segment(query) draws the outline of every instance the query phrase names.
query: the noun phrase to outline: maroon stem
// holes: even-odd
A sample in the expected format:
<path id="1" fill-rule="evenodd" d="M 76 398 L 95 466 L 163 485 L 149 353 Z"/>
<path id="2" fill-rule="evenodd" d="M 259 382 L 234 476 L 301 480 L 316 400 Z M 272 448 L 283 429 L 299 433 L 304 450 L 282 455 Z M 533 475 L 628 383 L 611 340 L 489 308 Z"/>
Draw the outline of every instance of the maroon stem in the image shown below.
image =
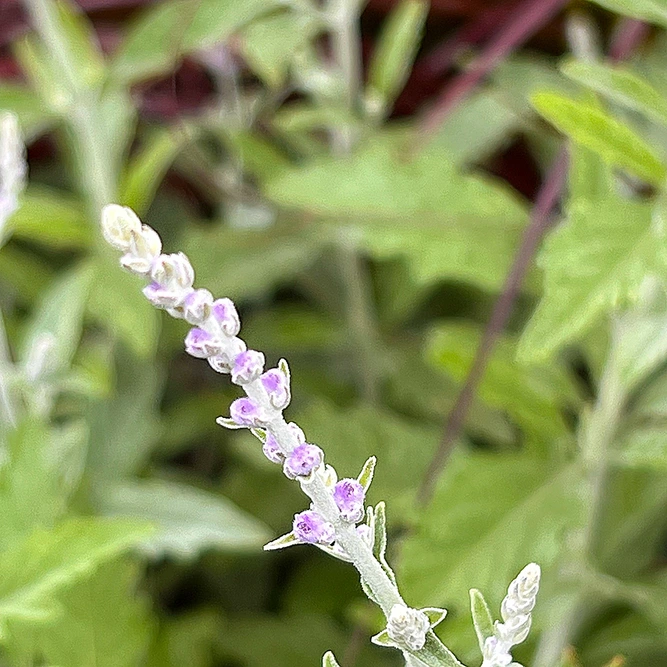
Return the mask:
<path id="1" fill-rule="evenodd" d="M 565 184 L 568 164 L 567 149 L 563 146 L 548 173 L 537 195 L 531 214 L 531 218 L 501 294 L 494 306 L 466 380 L 448 417 L 440 444 L 426 472 L 417 495 L 417 504 L 426 505 L 432 498 L 437 480 L 462 429 L 479 384 L 483 378 L 486 366 L 498 338 L 504 329 L 511 314 L 525 276 L 543 237 L 556 220 L 552 213 Z M 617 62 L 627 58 L 643 40 L 649 28 L 641 22 L 624 18 L 613 38 L 609 53 L 610 60 Z"/>
<path id="2" fill-rule="evenodd" d="M 422 133 L 427 136 L 435 132 L 459 102 L 472 92 L 479 82 L 514 50 L 523 43 L 545 24 L 566 4 L 567 0 L 526 0 L 514 8 L 505 24 L 495 37 L 475 60 L 470 67 L 455 79 L 444 91 L 421 121 L 420 128 Z"/>

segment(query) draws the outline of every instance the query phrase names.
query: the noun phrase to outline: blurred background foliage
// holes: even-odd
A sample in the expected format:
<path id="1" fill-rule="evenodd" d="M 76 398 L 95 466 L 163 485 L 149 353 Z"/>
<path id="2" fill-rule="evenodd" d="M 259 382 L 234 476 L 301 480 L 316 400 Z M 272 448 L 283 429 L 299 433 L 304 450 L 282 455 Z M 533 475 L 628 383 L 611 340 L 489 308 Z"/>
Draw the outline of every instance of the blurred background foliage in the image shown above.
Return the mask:
<path id="1" fill-rule="evenodd" d="M 9 349 L 2 351 L 2 375 L 24 398 L 16 428 L 4 428 L 0 492 L 0 635 L 3 665 L 283 667 L 320 664 L 323 652 L 333 648 L 343 667 L 392 667 L 398 657 L 367 642 L 383 620 L 362 595 L 354 569 L 311 548 L 264 554 L 262 544 L 285 531 L 304 498 L 263 457 L 252 437 L 215 426 L 236 393 L 228 381 L 183 352 L 184 324 L 155 313 L 101 241 L 97 225 L 101 206 L 114 200 L 131 206 L 162 235 L 168 251 L 184 250 L 196 268 L 198 285 L 237 300 L 247 341 L 273 364 L 282 355 L 291 361 L 294 399 L 288 413 L 346 477 L 374 453 L 379 461 L 371 501 L 386 500 L 399 583 L 409 604 L 448 607 L 439 635 L 468 665 L 480 660 L 468 611 L 468 588 L 480 588 L 496 611 L 509 580 L 530 560 L 541 563 L 544 573 L 533 633 L 516 658 L 539 667 L 601 665 L 621 654 L 629 667 L 667 665 L 666 475 L 667 307 L 647 277 L 665 277 L 664 201 L 667 101 L 667 4 L 663 0 L 535 1 L 375 1 L 335 0 L 322 4 L 308 0 L 105 0 L 4 2 L 0 4 L 0 109 L 17 113 L 29 150 L 30 179 L 19 209 L 0 236 L 0 301 Z M 437 475 L 427 472 L 531 218 L 532 202 L 563 142 L 562 132 L 572 138 L 568 179 L 558 214 L 563 220 L 525 276 L 510 316 Z M 623 70 L 607 68 L 602 55 L 634 30 L 637 38 Z M 465 82 L 477 67 L 485 76 L 477 86 Z M 589 482 L 604 474 L 603 499 Z M 424 504 L 425 479 L 434 485 Z"/>

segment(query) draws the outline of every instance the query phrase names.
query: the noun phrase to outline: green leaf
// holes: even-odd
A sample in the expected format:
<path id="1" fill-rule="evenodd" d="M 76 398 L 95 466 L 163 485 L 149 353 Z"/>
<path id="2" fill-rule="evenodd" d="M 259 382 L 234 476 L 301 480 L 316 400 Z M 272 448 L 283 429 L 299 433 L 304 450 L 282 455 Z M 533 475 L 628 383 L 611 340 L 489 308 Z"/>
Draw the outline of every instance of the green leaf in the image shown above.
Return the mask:
<path id="1" fill-rule="evenodd" d="M 536 367 L 522 367 L 516 363 L 516 343 L 509 336 L 503 336 L 496 344 L 478 389 L 479 397 L 490 406 L 504 410 L 516 424 L 522 428 L 532 444 L 537 446 L 543 452 L 547 443 L 568 435 L 570 431 L 563 414 L 567 408 L 577 403 L 577 393 L 572 380 L 563 369 L 553 364 Z M 459 382 L 465 381 L 477 352 L 481 335 L 479 328 L 471 323 L 462 322 L 441 325 L 434 329 L 427 344 L 427 354 L 432 363 Z"/>
<path id="2" fill-rule="evenodd" d="M 447 614 L 447 610 L 445 609 L 434 607 L 425 607 L 419 610 L 424 613 L 428 618 L 430 627 L 433 628 L 439 624 L 446 618 Z"/>
<path id="3" fill-rule="evenodd" d="M 248 64 L 268 86 L 276 88 L 284 84 L 292 61 L 296 53 L 310 42 L 320 29 L 317 22 L 312 15 L 296 11 L 284 11 L 260 18 L 250 23 L 241 35 L 241 49 Z"/>
<path id="4" fill-rule="evenodd" d="M 140 149 L 132 159 L 123 177 L 120 189 L 120 202 L 131 208 L 140 216 L 145 215 L 154 197 L 161 182 L 172 163 L 183 146 L 188 140 L 187 135 L 173 130 L 165 129 L 157 129 L 145 141 Z"/>
<path id="5" fill-rule="evenodd" d="M 544 271 L 544 295 L 525 331 L 518 348 L 519 358 L 535 362 L 544 361 L 561 347 L 581 337 L 604 315 L 636 300 L 641 285 L 648 274 L 664 275 L 666 267 L 665 240 L 662 232 L 652 221 L 650 205 L 613 199 L 592 202 L 576 201 L 570 207 L 570 219 L 553 232 L 545 243 L 539 261 Z"/>
<path id="6" fill-rule="evenodd" d="M 86 578 L 102 564 L 112 560 L 135 545 L 151 532 L 147 524 L 135 521 L 82 518 L 65 521 L 50 530 L 36 530 L 0 554 L 0 617 L 4 625 L 13 619 L 28 620 L 44 620 L 51 616 L 57 607 L 56 593 Z"/>
<path id="7" fill-rule="evenodd" d="M 37 527 L 50 528 L 65 512 L 67 495 L 63 487 L 62 478 L 66 471 L 59 469 L 57 458 L 53 449 L 52 433 L 48 426 L 37 419 L 26 419 L 13 431 L 8 433 L 5 452 L 6 460 L 0 471 L 0 511 L 4 518 L 0 526 L 0 544 L 4 550 L 20 537 L 29 533 Z"/>
<path id="8" fill-rule="evenodd" d="M 653 184 L 660 185 L 664 181 L 667 171 L 663 162 L 643 140 L 632 130 L 603 111 L 596 104 L 571 100 L 558 94 L 547 92 L 533 94 L 532 103 L 538 112 L 574 141 L 598 153 L 607 163 L 625 168 Z"/>
<path id="9" fill-rule="evenodd" d="M 459 452 L 451 457 L 440 480 L 433 502 L 419 514 L 416 532 L 405 540 L 398 577 L 404 594 L 417 603 L 434 603 L 441 606 L 462 605 L 474 583 L 485 590 L 493 602 L 499 604 L 506 591 L 506 585 L 527 562 L 540 562 L 545 571 L 560 558 L 564 533 L 579 525 L 583 510 L 581 499 L 581 473 L 573 468 L 558 469 L 541 459 L 526 455 L 475 455 Z"/>
<path id="10" fill-rule="evenodd" d="M 404 85 L 419 47 L 430 3 L 423 0 L 403 0 L 393 10 L 385 22 L 369 64 L 368 78 L 367 103 L 373 107 L 377 104 L 381 110 L 386 109 L 394 100 Z"/>
<path id="11" fill-rule="evenodd" d="M 296 537 L 292 532 L 290 532 L 264 545 L 263 549 L 266 551 L 276 550 L 288 547 L 293 545 L 300 544 L 299 540 Z"/>
<path id="12" fill-rule="evenodd" d="M 364 491 L 367 491 L 371 484 L 373 477 L 375 467 L 377 460 L 375 456 L 370 456 L 366 461 L 357 479 L 358 481 L 364 489 Z"/>
<path id="13" fill-rule="evenodd" d="M 373 636 L 370 640 L 373 644 L 380 646 L 387 647 L 392 647 L 401 648 L 390 638 L 386 629 Z"/>
<path id="14" fill-rule="evenodd" d="M 133 26 L 112 61 L 112 76 L 129 84 L 168 72 L 183 54 L 204 49 L 225 41 L 236 31 L 257 16 L 269 11 L 278 5 L 264 0 L 202 0 L 194 4 L 188 0 L 172 0 L 152 7 L 145 11 Z"/>
<path id="15" fill-rule="evenodd" d="M 40 97 L 33 91 L 25 85 L 3 81 L 0 85 L 0 109 L 14 113 L 18 118 L 22 131 L 28 143 L 51 127 L 54 122 L 55 117 L 44 105 Z"/>
<path id="16" fill-rule="evenodd" d="M 83 326 L 83 316 L 94 274 L 88 264 L 81 264 L 76 268 L 61 275 L 43 296 L 24 337 L 21 359 L 25 363 L 35 345 L 39 344 L 39 340 L 46 335 L 52 336 L 53 345 L 46 361 L 49 373 L 61 374 L 69 367 L 79 342 Z"/>
<path id="17" fill-rule="evenodd" d="M 618 103 L 639 112 L 663 124 L 667 124 L 667 100 L 647 81 L 627 68 L 618 66 L 614 67 L 591 62 L 573 61 L 568 61 L 561 68 L 565 75 Z"/>
<path id="18" fill-rule="evenodd" d="M 0 279 L 9 286 L 14 298 L 21 304 L 30 303 L 41 295 L 53 279 L 53 269 L 47 262 L 39 258 L 33 253 L 21 249 L 10 244 L 3 247 L 0 253 Z"/>
<path id="19" fill-rule="evenodd" d="M 621 440 L 618 447 L 619 451 L 613 456 L 613 462 L 624 467 L 659 471 L 663 473 L 667 472 L 667 435 L 664 428 L 656 426 L 633 431 Z"/>
<path id="20" fill-rule="evenodd" d="M 341 667 L 337 661 L 334 655 L 331 651 L 327 651 L 324 655 L 322 661 L 322 667 Z"/>
<path id="21" fill-rule="evenodd" d="M 204 550 L 213 549 L 236 552 L 259 549 L 270 536 L 269 529 L 261 522 L 240 509 L 226 498 L 184 484 L 154 479 L 134 482 L 122 481 L 103 487 L 97 492 L 99 509 L 104 515 L 111 516 L 131 517 L 148 521 L 157 527 L 157 532 L 141 544 L 141 549 L 152 557 L 174 556 L 183 559 L 192 559 Z"/>
<path id="22" fill-rule="evenodd" d="M 137 597 L 136 591 L 140 570 L 137 564 L 118 559 L 101 567 L 90 577 L 62 591 L 57 598 L 62 611 L 54 622 L 33 627 L 36 636 L 35 643 L 46 658 L 52 665 L 94 665 L 98 667 L 133 667 L 143 662 L 150 638 L 151 626 L 147 602 Z"/>
<path id="23" fill-rule="evenodd" d="M 487 289 L 498 289 L 506 276 L 527 218 L 524 204 L 507 187 L 490 177 L 457 173 L 447 154 L 440 149 L 432 148 L 416 156 L 406 156 L 407 134 L 395 131 L 371 137 L 351 158 L 325 157 L 295 168 L 269 181 L 266 187 L 266 195 L 285 208 L 298 209 L 303 216 L 349 225 L 351 236 L 359 246 L 379 258 L 406 256 L 415 279 L 423 283 L 443 278 L 467 280 Z"/>
<path id="24" fill-rule="evenodd" d="M 143 284 L 137 277 L 121 269 L 116 258 L 106 251 L 98 256 L 95 279 L 88 304 L 89 314 L 120 339 L 140 358 L 150 357 L 154 353 L 159 329 L 159 314 L 145 298 L 142 293 Z"/>
<path id="25" fill-rule="evenodd" d="M 482 593 L 478 590 L 474 588 L 470 590 L 470 600 L 471 612 L 480 650 L 483 651 L 486 639 L 494 635 L 493 619 L 491 613 Z"/>
<path id="26" fill-rule="evenodd" d="M 667 27 L 667 2 L 664 0 L 593 0 L 591 1 L 614 12 Z"/>
<path id="27" fill-rule="evenodd" d="M 78 249 L 88 247 L 93 237 L 84 206 L 80 200 L 67 194 L 53 189 L 32 185 L 22 195 L 20 207 L 9 221 L 9 227 L 14 237 L 56 249 Z"/>

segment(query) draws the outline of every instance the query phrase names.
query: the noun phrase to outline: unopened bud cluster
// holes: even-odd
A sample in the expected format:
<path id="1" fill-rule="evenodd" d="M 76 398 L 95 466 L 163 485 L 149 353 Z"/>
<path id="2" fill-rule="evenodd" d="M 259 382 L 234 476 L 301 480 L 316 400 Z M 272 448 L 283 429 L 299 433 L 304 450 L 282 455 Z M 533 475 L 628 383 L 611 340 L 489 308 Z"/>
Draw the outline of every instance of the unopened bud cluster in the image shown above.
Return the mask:
<path id="1" fill-rule="evenodd" d="M 503 622 L 496 621 L 494 625 L 494 635 L 486 639 L 483 649 L 483 662 L 482 667 L 505 667 L 512 665 L 519 667 L 519 663 L 513 663 L 511 653 L 512 647 L 525 641 L 529 633 L 532 621 L 532 611 L 535 605 L 539 587 L 541 571 L 539 565 L 530 562 L 509 585 L 507 594 L 502 602 L 501 611 Z"/>
<path id="2" fill-rule="evenodd" d="M 430 628 L 429 620 L 425 613 L 419 610 L 408 607 L 404 605 L 397 604 L 392 607 L 387 624 L 387 633 L 391 639 L 399 645 L 404 646 L 413 650 L 418 650 L 422 649 L 426 641 L 426 635 Z"/>
<path id="3" fill-rule="evenodd" d="M 365 517 L 365 489 L 357 479 L 348 478 L 337 481 L 334 469 L 324 464 L 324 453 L 317 445 L 308 443 L 302 430 L 295 424 L 285 422 L 281 414 L 291 400 L 289 371 L 286 362 L 281 361 L 277 368 L 265 369 L 265 357 L 261 352 L 247 348 L 246 344 L 239 336 L 240 320 L 234 304 L 229 298 L 215 298 L 208 290 L 194 287 L 195 273 L 189 260 L 184 253 L 163 254 L 160 237 L 153 229 L 142 223 L 131 209 L 111 204 L 103 209 L 102 230 L 106 241 L 122 252 L 121 265 L 132 272 L 146 277 L 150 282 L 142 291 L 154 306 L 164 309 L 174 317 L 183 319 L 193 326 L 185 337 L 185 351 L 195 357 L 205 359 L 216 372 L 230 373 L 232 382 L 242 387 L 247 395 L 233 401 L 230 407 L 230 418 L 219 418 L 218 423 L 229 428 L 249 428 L 263 441 L 263 452 L 270 461 L 280 465 L 288 478 L 307 484 L 317 475 L 325 485 L 337 509 L 337 516 L 325 519 L 315 506 L 294 516 L 292 535 L 295 541 L 329 546 L 334 555 L 345 557 L 344 551 L 336 544 L 335 523 L 356 524 Z M 357 532 L 369 544 L 371 537 L 367 526 L 357 526 Z"/>

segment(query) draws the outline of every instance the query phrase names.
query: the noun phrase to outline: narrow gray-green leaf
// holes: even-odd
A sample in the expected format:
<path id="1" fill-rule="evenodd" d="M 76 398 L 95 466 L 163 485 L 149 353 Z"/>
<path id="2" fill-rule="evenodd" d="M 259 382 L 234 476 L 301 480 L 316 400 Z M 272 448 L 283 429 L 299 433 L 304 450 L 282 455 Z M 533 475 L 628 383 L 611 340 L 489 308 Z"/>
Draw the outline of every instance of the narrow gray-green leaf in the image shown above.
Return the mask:
<path id="1" fill-rule="evenodd" d="M 660 185 L 664 181 L 667 171 L 661 158 L 655 154 L 651 147 L 632 130 L 590 102 L 575 101 L 557 94 L 548 92 L 540 92 L 532 96 L 532 103 L 539 113 L 574 141 L 583 145 L 596 152 L 608 163 L 625 168 L 643 178 L 649 183 Z"/>
<path id="2" fill-rule="evenodd" d="M 667 2 L 664 0 L 593 0 L 591 1 L 614 12 L 667 27 Z"/>
<path id="3" fill-rule="evenodd" d="M 636 111 L 640 112 L 661 123 L 667 124 L 667 102 L 661 93 L 657 90 L 645 79 L 625 67 L 612 66 L 589 62 L 576 61 L 566 62 L 561 69 L 566 76 L 586 86 L 616 102 Z"/>
<path id="4" fill-rule="evenodd" d="M 470 589 L 470 596 L 471 611 L 473 622 L 479 645 L 481 651 L 483 651 L 485 642 L 487 638 L 493 636 L 494 632 L 493 621 L 489 608 L 483 595 L 478 589 Z"/>
<path id="5" fill-rule="evenodd" d="M 340 667 L 340 666 L 336 659 L 334 655 L 331 651 L 326 651 L 328 652 L 324 654 L 322 662 L 322 667 Z"/>

